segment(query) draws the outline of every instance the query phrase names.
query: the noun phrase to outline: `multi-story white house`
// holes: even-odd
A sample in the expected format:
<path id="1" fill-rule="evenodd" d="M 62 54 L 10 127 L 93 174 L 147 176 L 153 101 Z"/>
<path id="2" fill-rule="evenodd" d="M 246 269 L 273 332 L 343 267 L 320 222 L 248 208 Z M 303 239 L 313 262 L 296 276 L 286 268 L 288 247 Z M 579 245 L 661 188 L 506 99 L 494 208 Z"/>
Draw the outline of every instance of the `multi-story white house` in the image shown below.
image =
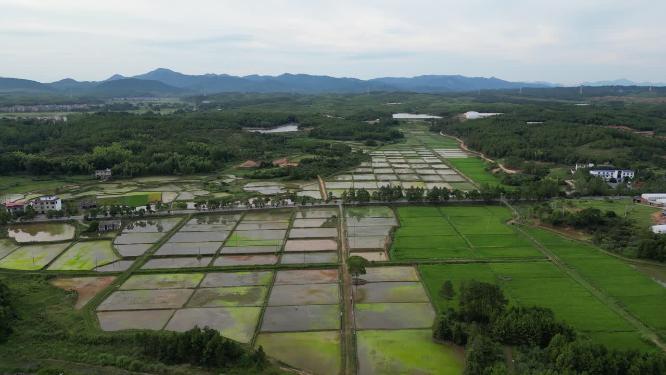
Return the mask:
<path id="1" fill-rule="evenodd" d="M 608 182 L 624 182 L 632 180 L 636 174 L 633 170 L 604 168 L 599 168 L 597 169 L 590 169 L 589 171 L 590 175 L 601 177 L 603 179 Z"/>
<path id="2" fill-rule="evenodd" d="M 111 178 L 112 177 L 112 173 L 111 169 L 107 168 L 106 169 L 96 170 L 95 171 L 95 178 L 97 179 L 106 180 Z"/>
<path id="3" fill-rule="evenodd" d="M 46 213 L 49 211 L 58 211 L 62 209 L 62 202 L 60 198 L 56 196 L 44 196 L 36 199 L 31 202 L 31 205 L 36 212 L 42 214 Z"/>

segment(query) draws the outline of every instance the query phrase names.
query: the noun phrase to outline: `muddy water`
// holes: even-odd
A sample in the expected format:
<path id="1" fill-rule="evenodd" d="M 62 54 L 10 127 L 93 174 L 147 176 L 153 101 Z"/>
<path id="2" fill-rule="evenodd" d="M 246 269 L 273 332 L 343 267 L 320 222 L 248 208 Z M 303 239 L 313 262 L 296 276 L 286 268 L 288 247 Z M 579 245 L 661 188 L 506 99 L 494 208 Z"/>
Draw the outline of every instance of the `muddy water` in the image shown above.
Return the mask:
<path id="1" fill-rule="evenodd" d="M 272 290 L 269 300 L 269 306 L 299 305 L 316 304 L 339 304 L 339 288 L 338 284 L 314 284 L 312 285 L 275 285 Z"/>
<path id="2" fill-rule="evenodd" d="M 338 305 L 305 305 L 301 306 L 279 306 L 267 307 L 264 314 L 261 332 L 278 332 L 301 331 L 324 330 L 336 330 L 340 328 L 340 314 Z"/>
<path id="3" fill-rule="evenodd" d="M 192 297 L 187 306 L 190 307 L 215 307 L 254 306 L 262 306 L 268 290 L 266 287 L 256 286 L 248 287 L 230 287 L 202 288 L 197 290 Z"/>
<path id="4" fill-rule="evenodd" d="M 290 252 L 318 251 L 328 251 L 337 250 L 338 246 L 337 241 L 329 239 L 324 240 L 288 240 L 285 245 L 285 251 Z"/>
<path id="5" fill-rule="evenodd" d="M 45 242 L 62 241 L 72 239 L 74 236 L 75 230 L 74 226 L 67 224 L 55 224 L 49 223 L 47 224 L 35 224 L 15 225 L 8 227 L 8 233 L 9 237 L 14 238 L 18 243 L 37 242 Z"/>
<path id="6" fill-rule="evenodd" d="M 339 278 L 338 271 L 335 269 L 328 269 L 326 270 L 292 270 L 278 271 L 275 281 L 275 285 L 284 284 L 304 284 L 327 283 L 333 283 L 337 282 Z"/>

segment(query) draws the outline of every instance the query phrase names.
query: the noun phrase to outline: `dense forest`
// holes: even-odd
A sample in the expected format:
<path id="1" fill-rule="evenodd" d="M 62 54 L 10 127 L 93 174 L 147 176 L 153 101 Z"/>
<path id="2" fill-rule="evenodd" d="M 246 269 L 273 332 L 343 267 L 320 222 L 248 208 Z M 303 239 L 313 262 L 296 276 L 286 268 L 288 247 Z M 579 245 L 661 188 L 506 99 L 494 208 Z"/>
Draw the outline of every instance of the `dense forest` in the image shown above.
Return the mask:
<path id="1" fill-rule="evenodd" d="M 324 164 L 324 173 L 329 173 L 338 167 L 350 167 L 350 161 L 334 162 L 332 158 L 349 158 L 349 149 L 331 155 L 329 140 L 388 141 L 399 139 L 402 135 L 392 124 L 371 126 L 358 120 L 333 119 L 307 114 L 298 117 L 292 113 L 232 111 L 219 112 L 183 112 L 167 115 L 106 112 L 72 116 L 68 122 L 48 122 L 33 120 L 0 120 L 0 174 L 25 172 L 36 175 L 61 174 L 90 174 L 94 169 L 111 168 L 116 176 L 132 176 L 154 174 L 183 174 L 215 171 L 236 162 L 248 159 L 269 160 L 294 154 L 310 154 L 315 156 L 302 164 L 311 167 L 310 172 L 298 174 L 311 176 L 313 168 Z M 245 127 L 266 128 L 301 120 L 312 130 L 293 134 L 262 134 L 243 131 Z"/>

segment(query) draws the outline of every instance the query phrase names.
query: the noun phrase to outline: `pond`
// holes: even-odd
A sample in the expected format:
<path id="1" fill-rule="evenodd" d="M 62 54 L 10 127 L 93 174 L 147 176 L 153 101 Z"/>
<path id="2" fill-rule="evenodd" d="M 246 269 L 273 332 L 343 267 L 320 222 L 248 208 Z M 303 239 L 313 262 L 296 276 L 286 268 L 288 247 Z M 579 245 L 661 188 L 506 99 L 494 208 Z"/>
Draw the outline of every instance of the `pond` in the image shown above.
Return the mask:
<path id="1" fill-rule="evenodd" d="M 299 130 L 299 124 L 294 123 L 290 123 L 273 128 L 263 129 L 265 128 L 245 128 L 243 129 L 249 132 L 253 132 L 265 134 L 277 133 L 296 132 Z"/>
<path id="2" fill-rule="evenodd" d="M 62 241 L 71 239 L 74 237 L 75 229 L 71 224 L 52 223 L 48 223 L 46 224 L 31 224 L 11 226 L 8 229 L 8 235 L 16 241 L 20 243 L 39 242 L 47 242 Z"/>

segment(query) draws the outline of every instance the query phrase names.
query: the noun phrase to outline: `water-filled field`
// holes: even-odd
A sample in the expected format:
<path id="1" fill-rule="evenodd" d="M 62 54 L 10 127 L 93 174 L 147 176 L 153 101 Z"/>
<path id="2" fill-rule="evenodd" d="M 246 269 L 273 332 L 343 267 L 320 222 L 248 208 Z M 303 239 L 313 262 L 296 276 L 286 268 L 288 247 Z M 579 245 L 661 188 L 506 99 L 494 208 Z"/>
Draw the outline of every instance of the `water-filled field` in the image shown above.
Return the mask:
<path id="1" fill-rule="evenodd" d="M 74 237 L 75 231 L 75 227 L 69 224 L 55 223 L 41 223 L 39 224 L 31 224 L 11 225 L 7 231 L 9 237 L 14 239 L 17 243 L 48 242 L 52 242 L 70 240 Z"/>
<path id="2" fill-rule="evenodd" d="M 59 255 L 71 244 L 69 243 L 56 243 L 54 244 L 39 244 L 22 246 L 12 251 L 11 253 L 0 260 L 0 268 L 23 270 L 38 270 L 43 268 Z"/>

